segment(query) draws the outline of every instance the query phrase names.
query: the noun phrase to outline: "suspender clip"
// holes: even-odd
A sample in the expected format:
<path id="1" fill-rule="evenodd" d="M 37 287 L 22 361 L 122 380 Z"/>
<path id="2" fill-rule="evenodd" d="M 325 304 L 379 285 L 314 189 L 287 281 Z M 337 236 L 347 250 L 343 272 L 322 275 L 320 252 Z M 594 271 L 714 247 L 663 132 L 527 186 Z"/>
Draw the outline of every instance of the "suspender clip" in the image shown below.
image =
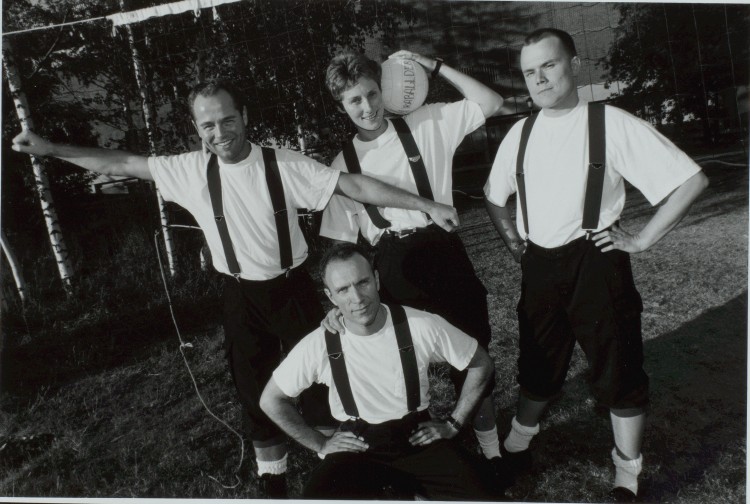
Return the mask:
<path id="1" fill-rule="evenodd" d="M 585 239 L 586 241 L 590 241 L 591 240 L 592 230 L 586 230 Z"/>
<path id="2" fill-rule="evenodd" d="M 413 351 L 413 345 L 407 345 L 409 346 L 399 347 L 399 351 L 402 353 Z"/>
<path id="3" fill-rule="evenodd" d="M 215 219 L 217 223 L 222 221 L 223 219 L 224 221 L 224 216 L 222 215 L 217 215 L 216 214 Z"/>
<path id="4" fill-rule="evenodd" d="M 281 213 L 285 213 L 287 212 L 287 208 L 283 208 L 276 211 L 274 211 L 274 215 L 277 215 Z"/>
<path id="5" fill-rule="evenodd" d="M 241 279 L 240 277 L 240 273 L 233 273 L 232 276 L 234 276 L 235 279 L 239 284 Z"/>
<path id="6" fill-rule="evenodd" d="M 285 272 L 285 275 L 286 279 L 289 279 L 291 275 L 291 268 L 287 268 Z"/>

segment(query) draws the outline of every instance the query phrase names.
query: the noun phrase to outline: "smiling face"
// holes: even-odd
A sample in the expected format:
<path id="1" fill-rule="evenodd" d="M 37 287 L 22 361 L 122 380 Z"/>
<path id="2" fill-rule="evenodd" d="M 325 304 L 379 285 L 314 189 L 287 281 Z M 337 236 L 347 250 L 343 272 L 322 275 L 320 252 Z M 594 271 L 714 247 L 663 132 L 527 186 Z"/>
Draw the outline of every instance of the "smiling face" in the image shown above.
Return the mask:
<path id="1" fill-rule="evenodd" d="M 376 81 L 368 77 L 361 77 L 354 85 L 341 93 L 341 104 L 345 111 L 357 128 L 360 139 L 366 141 L 375 139 L 387 129 L 387 123 L 384 119 L 384 109 L 380 87 Z"/>
<path id="2" fill-rule="evenodd" d="M 550 115 L 562 115 L 578 104 L 578 97 L 575 79 L 580 69 L 580 59 L 576 56 L 571 57 L 566 51 L 563 45 L 557 37 L 549 36 L 522 48 L 520 58 L 521 68 L 531 97 L 538 106 L 548 111 Z"/>
<path id="3" fill-rule="evenodd" d="M 379 280 L 376 272 L 374 272 L 368 261 L 361 254 L 355 254 L 343 259 L 334 259 L 326 266 L 324 278 L 325 292 L 329 298 L 341 311 L 347 326 L 355 333 L 361 335 L 371 334 L 380 329 L 378 315 L 380 311 Z"/>
<path id="4" fill-rule="evenodd" d="M 219 90 L 215 94 L 208 96 L 197 95 L 192 105 L 194 125 L 203 143 L 225 163 L 233 164 L 243 160 L 249 155 L 251 147 L 246 140 L 247 110 L 238 111 L 230 94 L 223 90 Z"/>

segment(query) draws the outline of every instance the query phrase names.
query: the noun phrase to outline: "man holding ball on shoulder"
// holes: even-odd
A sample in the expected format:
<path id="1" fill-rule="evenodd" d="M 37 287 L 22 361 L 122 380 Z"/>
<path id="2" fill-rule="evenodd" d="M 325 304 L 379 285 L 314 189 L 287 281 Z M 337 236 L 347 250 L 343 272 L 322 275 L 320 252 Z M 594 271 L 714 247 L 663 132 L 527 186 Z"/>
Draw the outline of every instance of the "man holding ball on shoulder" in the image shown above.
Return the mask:
<path id="1" fill-rule="evenodd" d="M 405 88 L 420 84 L 416 74 L 423 69 L 434 78 L 443 77 L 463 95 L 465 99 L 452 103 L 437 103 L 421 106 L 415 101 L 410 105 L 418 107 L 404 116 L 385 119 L 381 81 L 381 65 L 361 54 L 346 52 L 333 58 L 327 69 L 326 84 L 335 99 L 357 128 L 357 133 L 332 163 L 332 167 L 341 171 L 359 172 L 434 201 L 452 205 L 452 158 L 463 138 L 479 127 L 502 107 L 503 98 L 489 87 L 435 59 L 401 49 L 388 59 L 404 61 Z M 401 304 L 438 314 L 475 339 L 486 350 L 491 338 L 485 287 L 477 277 L 461 240 L 456 234 L 442 231 L 421 212 L 363 205 L 346 198 L 334 196 L 324 212 L 320 234 L 336 241 L 357 242 L 359 232 L 375 249 L 375 263 L 379 277 L 383 302 Z M 471 422 L 483 453 L 496 466 L 500 466 L 500 451 L 492 397 L 495 380 L 490 380 Z M 335 308 L 323 323 L 328 330 L 342 331 Z M 457 391 L 461 389 L 466 373 L 451 373 L 451 379 Z"/>

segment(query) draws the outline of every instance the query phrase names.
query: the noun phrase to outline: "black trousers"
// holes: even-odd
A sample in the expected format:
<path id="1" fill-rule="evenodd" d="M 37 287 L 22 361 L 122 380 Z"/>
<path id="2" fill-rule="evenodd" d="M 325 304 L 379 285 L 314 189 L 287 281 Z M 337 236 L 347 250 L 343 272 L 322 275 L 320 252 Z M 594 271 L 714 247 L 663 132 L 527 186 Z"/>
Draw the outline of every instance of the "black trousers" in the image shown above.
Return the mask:
<path id="1" fill-rule="evenodd" d="M 407 441 L 419 422 L 430 418 L 426 411 L 418 415 L 410 415 L 405 418 L 356 430 L 371 446 L 365 453 L 340 452 L 328 455 L 313 471 L 303 491 L 303 498 L 319 499 L 412 499 L 416 493 L 432 500 L 489 500 L 490 498 L 471 460 L 449 440 L 441 440 L 424 447 L 413 447 Z"/>
<path id="2" fill-rule="evenodd" d="M 225 344 L 231 372 L 243 410 L 243 427 L 247 436 L 258 446 L 278 444 L 285 436 L 259 407 L 259 399 L 263 389 L 284 355 L 303 337 L 319 326 L 324 315 L 314 283 L 305 269 L 300 266 L 291 271 L 289 277 L 283 275 L 267 281 L 238 280 L 227 276 L 224 286 L 224 318 Z M 311 426 L 331 426 L 337 424 L 330 414 L 327 397 L 327 388 L 317 384 L 300 395 L 302 414 Z"/>
<path id="3" fill-rule="evenodd" d="M 560 247 L 548 249 L 530 243 L 522 258 L 522 287 L 518 310 L 520 336 L 519 383 L 524 393 L 532 399 L 545 400 L 559 392 L 565 380 L 576 341 L 581 345 L 589 364 L 588 378 L 594 395 L 602 406 L 619 409 L 643 407 L 648 403 L 648 378 L 643 369 L 643 351 L 640 314 L 643 308 L 641 298 L 634 285 L 629 254 L 616 250 L 603 253 L 593 243 L 582 238 Z"/>
<path id="4" fill-rule="evenodd" d="M 491 339 L 491 327 L 489 321 L 486 289 L 478 278 L 461 239 L 454 233 L 449 233 L 433 224 L 425 228 L 421 228 L 415 233 L 402 238 L 397 238 L 387 234 L 382 237 L 376 247 L 375 265 L 380 277 L 380 294 L 382 302 L 401 304 L 440 315 L 450 323 L 477 340 L 486 351 Z M 466 372 L 459 372 L 451 367 L 451 379 L 458 393 L 465 379 Z M 493 379 L 484 395 L 489 395 L 494 387 Z"/>

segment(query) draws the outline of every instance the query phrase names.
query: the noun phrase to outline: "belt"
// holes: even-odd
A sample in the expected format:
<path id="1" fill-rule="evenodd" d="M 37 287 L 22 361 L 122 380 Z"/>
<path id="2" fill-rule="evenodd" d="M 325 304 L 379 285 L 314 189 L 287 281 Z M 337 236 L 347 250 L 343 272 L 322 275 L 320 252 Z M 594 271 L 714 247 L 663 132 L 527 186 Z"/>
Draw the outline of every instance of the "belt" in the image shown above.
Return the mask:
<path id="1" fill-rule="evenodd" d="M 527 240 L 527 251 L 541 256 L 552 257 L 560 257 L 568 254 L 589 243 L 594 246 L 593 235 L 609 229 L 613 226 L 619 224 L 619 219 L 612 226 L 584 235 L 558 247 L 546 248 Z"/>
<path id="2" fill-rule="evenodd" d="M 253 280 L 237 277 L 233 275 L 224 273 L 222 274 L 227 280 L 231 280 L 240 284 L 252 287 L 256 286 L 259 287 L 265 287 L 277 284 L 282 284 L 286 281 L 296 276 L 304 271 L 303 265 L 301 263 L 298 267 L 290 268 L 273 278 L 262 280 Z"/>
<path id="3" fill-rule="evenodd" d="M 409 228 L 398 230 L 386 229 L 380 239 L 387 238 L 399 239 L 419 233 L 436 232 L 441 229 L 437 224 L 432 223 L 427 226 L 423 227 L 419 227 Z"/>

